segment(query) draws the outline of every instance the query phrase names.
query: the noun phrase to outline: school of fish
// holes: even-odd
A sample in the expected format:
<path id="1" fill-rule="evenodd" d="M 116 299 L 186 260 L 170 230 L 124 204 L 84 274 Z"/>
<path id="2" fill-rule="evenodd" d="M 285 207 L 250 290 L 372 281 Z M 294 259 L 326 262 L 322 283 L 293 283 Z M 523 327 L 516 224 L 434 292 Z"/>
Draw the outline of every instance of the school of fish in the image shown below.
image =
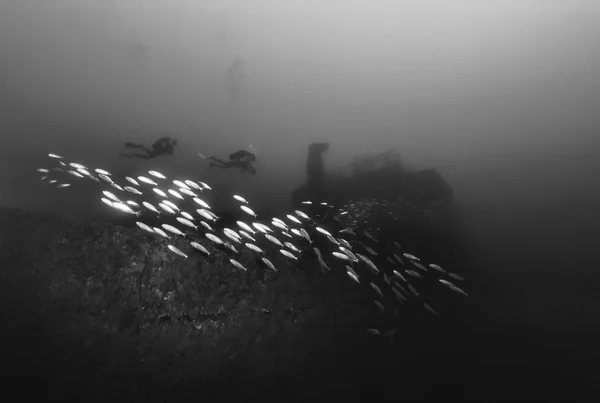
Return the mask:
<path id="1" fill-rule="evenodd" d="M 274 271 L 278 270 L 269 257 L 267 252 L 276 250 L 296 265 L 303 256 L 316 257 L 322 272 L 341 269 L 347 279 L 359 286 L 366 286 L 372 294 L 373 304 L 383 314 L 398 317 L 399 309 L 410 303 L 420 304 L 423 310 L 433 315 L 439 315 L 438 311 L 422 298 L 419 288 L 425 282 L 435 284 L 450 293 L 464 297 L 469 296 L 460 286 L 461 276 L 433 263 L 427 263 L 405 250 L 398 241 L 380 240 L 377 229 L 365 225 L 373 215 L 391 215 L 393 203 L 378 203 L 373 200 L 350 202 L 339 208 L 323 203 L 318 206 L 327 210 L 325 217 L 312 218 L 305 212 L 299 209 L 281 218 L 271 218 L 268 224 L 258 217 L 248 200 L 240 195 L 231 195 L 239 204 L 240 211 L 248 217 L 247 221 L 238 220 L 235 228 L 224 228 L 217 232 L 211 225 L 220 220 L 201 195 L 212 188 L 204 182 L 183 178 L 171 180 L 155 169 L 135 178 L 128 176 L 118 181 L 106 170 L 68 161 L 60 155 L 52 153 L 47 156 L 55 163 L 54 167 L 37 169 L 42 183 L 61 189 L 69 188 L 73 181 L 92 180 L 101 186 L 99 201 L 121 213 L 131 215 L 140 229 L 169 240 L 173 237 L 184 238 L 191 248 L 185 251 L 169 243 L 166 248 L 177 256 L 187 260 L 195 251 L 208 258 L 212 253 L 198 241 L 199 235 L 212 243 L 236 254 L 236 259 L 230 257 L 231 266 L 247 272 L 249 264 L 240 262 L 238 248 L 252 252 L 265 267 Z M 142 216 L 166 217 L 173 216 L 181 228 L 165 223 L 155 228 L 142 221 Z M 385 333 L 376 328 L 367 329 L 367 334 L 393 337 L 398 328 L 393 327 Z M 177 202 L 192 200 L 197 208 L 194 212 L 181 211 Z M 397 199 L 394 203 L 407 205 L 402 199 Z M 302 205 L 311 205 L 312 201 L 304 201 Z M 333 222 L 325 228 L 323 222 Z"/>

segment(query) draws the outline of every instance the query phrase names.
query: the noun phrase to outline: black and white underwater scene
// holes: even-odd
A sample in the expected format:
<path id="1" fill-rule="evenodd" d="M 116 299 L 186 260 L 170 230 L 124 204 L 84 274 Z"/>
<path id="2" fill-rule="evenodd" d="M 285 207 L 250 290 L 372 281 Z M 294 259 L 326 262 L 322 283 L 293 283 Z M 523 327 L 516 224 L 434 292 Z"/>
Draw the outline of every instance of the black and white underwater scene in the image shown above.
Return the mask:
<path id="1" fill-rule="evenodd" d="M 4 400 L 42 402 L 209 402 L 592 401 L 600 397 L 600 266 L 595 252 L 600 250 L 600 6 L 599 0 L 4 0 L 0 2 L 0 357 Z"/>

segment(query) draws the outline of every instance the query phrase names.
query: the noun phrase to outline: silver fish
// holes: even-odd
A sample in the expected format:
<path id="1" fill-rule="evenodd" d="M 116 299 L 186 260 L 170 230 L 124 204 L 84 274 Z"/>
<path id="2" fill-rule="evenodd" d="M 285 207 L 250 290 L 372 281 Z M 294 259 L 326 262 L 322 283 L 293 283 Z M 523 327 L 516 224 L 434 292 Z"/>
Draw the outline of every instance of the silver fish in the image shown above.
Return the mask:
<path id="1" fill-rule="evenodd" d="M 220 244 L 224 244 L 224 243 L 220 238 L 215 235 L 210 233 L 206 233 L 205 236 L 210 240 L 215 243 Z"/>
<path id="2" fill-rule="evenodd" d="M 241 205 L 240 208 L 246 213 L 255 218 L 257 217 L 257 216 L 253 210 L 246 206 L 245 205 Z"/>
<path id="3" fill-rule="evenodd" d="M 463 281 L 463 278 L 455 273 L 449 272 L 448 275 L 449 277 L 459 281 Z"/>
<path id="4" fill-rule="evenodd" d="M 304 228 L 301 228 L 300 231 L 302 236 L 311 244 L 312 244 L 312 240 L 308 233 L 307 232 Z"/>
<path id="5" fill-rule="evenodd" d="M 293 238 L 292 237 L 287 231 L 281 231 L 281 234 L 289 238 Z"/>
<path id="6" fill-rule="evenodd" d="M 286 230 L 287 228 L 287 226 L 286 225 L 281 223 L 277 221 L 272 221 L 271 223 L 272 225 L 281 229 Z"/>
<path id="7" fill-rule="evenodd" d="M 168 193 L 169 193 L 175 197 L 181 200 L 184 200 L 183 196 L 176 191 L 172 189 L 168 189 Z"/>
<path id="8" fill-rule="evenodd" d="M 242 264 L 237 261 L 233 259 L 229 259 L 230 262 L 236 267 L 245 271 L 247 270 Z"/>
<path id="9" fill-rule="evenodd" d="M 421 264 L 417 262 L 411 260 L 411 263 L 416 267 L 423 271 L 427 271 L 427 268 Z"/>
<path id="10" fill-rule="evenodd" d="M 172 202 L 168 200 L 163 200 L 162 203 L 168 206 L 175 211 L 179 211 L 179 208 Z"/>
<path id="11" fill-rule="evenodd" d="M 101 197 L 101 201 L 107 205 L 111 207 L 112 207 L 112 203 L 114 202 L 109 199 L 103 197 L 102 199 Z"/>
<path id="12" fill-rule="evenodd" d="M 70 162 L 68 165 L 76 169 L 80 168 L 85 169 L 87 168 L 83 165 L 78 163 Z"/>
<path id="13" fill-rule="evenodd" d="M 241 196 L 237 195 L 233 195 L 233 198 L 238 201 L 243 203 L 248 204 L 248 201 L 244 198 Z"/>
<path id="14" fill-rule="evenodd" d="M 300 220 L 297 219 L 297 218 L 290 214 L 289 213 L 286 217 L 291 221 L 297 224 L 302 224 Z"/>
<path id="15" fill-rule="evenodd" d="M 302 237 L 303 236 L 300 230 L 296 229 L 297 228 L 293 228 L 289 231 L 293 232 L 291 233 L 297 236 L 300 237 Z"/>
<path id="16" fill-rule="evenodd" d="M 109 176 L 111 175 L 108 171 L 101 169 L 98 168 L 94 169 L 95 172 L 101 175 Z"/>
<path id="17" fill-rule="evenodd" d="M 169 244 L 168 247 L 170 250 L 179 255 L 185 258 L 189 257 L 179 249 L 174 246 Z"/>
<path id="18" fill-rule="evenodd" d="M 212 188 L 204 182 L 200 181 L 199 180 L 199 184 L 203 186 L 203 188 L 210 190 L 212 190 Z"/>
<path id="19" fill-rule="evenodd" d="M 194 219 L 194 217 L 190 214 L 184 211 L 180 211 L 181 216 L 182 216 L 187 219 L 191 221 L 195 220 Z"/>
<path id="20" fill-rule="evenodd" d="M 409 259 L 414 261 L 418 261 L 421 260 L 417 257 L 411 254 L 407 253 L 403 253 L 404 256 Z"/>
<path id="21" fill-rule="evenodd" d="M 161 226 L 166 230 L 180 236 L 185 236 L 185 234 L 175 227 L 171 225 L 167 224 L 162 224 Z"/>
<path id="22" fill-rule="evenodd" d="M 394 258 L 402 265 L 404 266 L 404 262 L 401 258 L 401 257 L 396 254 L 393 254 Z"/>
<path id="23" fill-rule="evenodd" d="M 246 238 L 252 241 L 252 242 L 256 242 L 256 239 L 250 235 L 250 234 L 243 230 L 240 230 L 239 233 Z"/>
<path id="24" fill-rule="evenodd" d="M 47 155 L 51 158 L 56 159 L 63 159 L 65 158 L 61 156 L 56 154 L 50 153 Z"/>
<path id="25" fill-rule="evenodd" d="M 176 214 L 176 212 L 169 206 L 161 202 L 161 203 L 158 204 L 158 206 L 167 212 L 171 214 Z"/>
<path id="26" fill-rule="evenodd" d="M 185 188 L 179 188 L 179 192 L 187 195 L 193 197 L 197 197 L 197 194 L 192 191 L 192 190 Z"/>
<path id="27" fill-rule="evenodd" d="M 385 312 L 385 308 L 380 302 L 375 300 L 374 302 L 379 309 L 383 312 Z"/>
<path id="28" fill-rule="evenodd" d="M 209 224 L 204 221 L 201 221 L 200 224 L 204 226 L 207 230 L 212 231 L 213 231 L 213 229 Z"/>
<path id="29" fill-rule="evenodd" d="M 168 239 L 170 239 L 170 236 L 165 232 L 161 229 L 156 227 L 153 227 L 154 232 L 155 232 L 160 235 Z"/>
<path id="30" fill-rule="evenodd" d="M 125 186 L 124 189 L 124 190 L 137 195 L 142 195 L 142 192 L 134 188 L 129 186 Z"/>
<path id="31" fill-rule="evenodd" d="M 264 251 L 259 247 L 251 243 L 245 243 L 245 246 L 249 249 L 259 253 L 264 253 Z"/>
<path id="32" fill-rule="evenodd" d="M 375 335 L 379 336 L 381 334 L 379 330 L 375 329 L 367 329 L 367 333 L 373 335 Z"/>
<path id="33" fill-rule="evenodd" d="M 269 227 L 263 224 L 255 222 L 253 222 L 252 225 L 256 229 L 264 234 L 268 234 L 269 232 L 273 232 Z"/>
<path id="34" fill-rule="evenodd" d="M 347 272 L 348 276 L 356 282 L 360 284 L 360 281 L 358 277 L 355 273 L 348 271 Z"/>
<path id="35" fill-rule="evenodd" d="M 310 220 L 310 217 L 303 212 L 299 210 L 295 210 L 296 215 L 297 215 L 302 218 L 306 220 Z"/>
<path id="36" fill-rule="evenodd" d="M 264 257 L 261 258 L 261 259 L 271 270 L 276 271 L 277 271 L 275 267 L 271 261 Z"/>
<path id="37" fill-rule="evenodd" d="M 409 283 L 408 286 L 409 290 L 413 293 L 414 296 L 418 298 L 419 296 L 419 294 L 412 284 Z"/>
<path id="38" fill-rule="evenodd" d="M 412 270 L 405 270 L 406 273 L 412 277 L 419 279 L 421 279 L 423 278 L 421 274 Z"/>
<path id="39" fill-rule="evenodd" d="M 327 235 L 331 236 L 331 233 L 324 229 L 320 227 L 315 227 L 316 230 L 321 233 L 325 235 Z"/>
<path id="40" fill-rule="evenodd" d="M 172 183 L 176 185 L 177 187 L 181 188 L 185 188 L 189 190 L 191 190 L 188 185 L 181 181 L 177 180 L 173 180 Z"/>
<path id="41" fill-rule="evenodd" d="M 202 191 L 203 189 L 203 187 L 190 180 L 185 180 L 185 184 L 189 186 L 190 188 L 194 188 L 194 189 Z"/>
<path id="42" fill-rule="evenodd" d="M 203 246 L 200 244 L 196 242 L 190 242 L 190 244 L 191 246 L 209 256 L 210 256 L 210 252 Z"/>
<path id="43" fill-rule="evenodd" d="M 133 214 L 139 217 L 140 213 L 135 211 L 130 207 L 126 204 L 122 202 L 112 202 L 112 207 L 120 211 L 130 214 Z"/>
<path id="44" fill-rule="evenodd" d="M 454 286 L 449 286 L 450 289 L 456 292 L 465 296 L 468 296 L 468 294 L 464 291 L 458 287 Z"/>
<path id="45" fill-rule="evenodd" d="M 338 246 L 339 246 L 339 242 L 331 235 L 327 235 L 328 240 L 334 244 Z"/>
<path id="46" fill-rule="evenodd" d="M 201 199 L 197 197 L 195 197 L 193 198 L 194 202 L 195 202 L 201 206 L 206 209 L 210 209 L 211 208 L 206 202 Z"/>
<path id="47" fill-rule="evenodd" d="M 131 206 L 133 206 L 137 208 L 140 208 L 140 206 L 137 202 L 129 200 L 127 200 L 126 203 Z"/>
<path id="48" fill-rule="evenodd" d="M 431 306 L 426 303 L 424 303 L 424 306 L 426 310 L 435 315 L 439 315 L 440 314 L 431 307 Z"/>
<path id="49" fill-rule="evenodd" d="M 125 179 L 135 186 L 140 186 L 138 182 L 134 179 L 128 176 L 126 176 Z"/>
<path id="50" fill-rule="evenodd" d="M 284 249 L 282 249 L 281 248 L 280 253 L 287 257 L 292 259 L 297 260 L 297 257 L 290 252 Z"/>
<path id="51" fill-rule="evenodd" d="M 137 226 L 146 231 L 152 233 L 154 233 L 154 230 L 149 226 L 141 222 L 137 221 L 136 222 Z"/>
<path id="52" fill-rule="evenodd" d="M 197 227 L 194 223 L 187 219 L 182 217 L 177 217 L 176 220 L 182 224 L 192 228 L 197 229 Z"/>
<path id="53" fill-rule="evenodd" d="M 383 297 L 383 294 L 380 288 L 376 285 L 372 283 L 370 283 L 371 287 L 382 297 Z"/>
<path id="54" fill-rule="evenodd" d="M 148 171 L 149 174 L 160 179 L 166 179 L 166 176 L 159 172 L 154 170 L 152 170 Z"/>
<path id="55" fill-rule="evenodd" d="M 284 242 L 284 246 L 285 246 L 289 249 L 297 253 L 298 253 L 302 252 L 291 243 L 289 242 Z"/>
<path id="56" fill-rule="evenodd" d="M 109 184 L 111 184 L 113 183 L 112 179 L 108 176 L 104 174 L 99 174 L 100 179 L 101 179 Z"/>
<path id="57" fill-rule="evenodd" d="M 136 178 L 140 181 L 150 185 L 157 186 L 158 186 L 158 183 L 149 178 L 148 178 L 144 176 L 139 176 Z"/>
<path id="58" fill-rule="evenodd" d="M 205 209 L 197 209 L 196 212 L 204 218 L 205 218 L 212 221 L 216 221 L 216 219 L 210 212 Z"/>
<path id="59" fill-rule="evenodd" d="M 361 254 L 357 253 L 355 255 L 361 260 L 368 265 L 370 269 L 375 273 L 373 274 L 378 274 L 379 272 L 378 268 L 375 265 L 369 258 Z"/>
<path id="60" fill-rule="evenodd" d="M 310 205 L 313 203 L 310 201 L 303 201 L 302 204 Z"/>
<path id="61" fill-rule="evenodd" d="M 144 201 L 141 203 L 148 209 L 158 214 L 159 212 L 153 205 L 148 202 Z"/>
<path id="62" fill-rule="evenodd" d="M 162 197 L 165 198 L 169 197 L 168 196 L 165 192 L 158 188 L 153 188 L 152 190 L 157 194 Z"/>
<path id="63" fill-rule="evenodd" d="M 67 172 L 70 174 L 79 178 L 84 178 L 84 176 L 78 172 L 73 170 L 68 170 Z"/>
<path id="64" fill-rule="evenodd" d="M 241 237 L 234 231 L 228 228 L 224 228 L 223 231 L 224 235 L 226 236 L 233 241 L 237 243 L 241 243 Z"/>
<path id="65" fill-rule="evenodd" d="M 280 247 L 283 247 L 283 245 L 278 239 L 273 236 L 269 234 L 264 234 L 265 238 L 275 244 Z"/>
<path id="66" fill-rule="evenodd" d="M 115 188 L 121 191 L 125 191 L 124 190 L 121 186 L 114 182 L 111 182 L 110 185 Z"/>
<path id="67" fill-rule="evenodd" d="M 252 234 L 256 233 L 255 232 L 250 226 L 245 223 L 241 221 L 236 221 L 236 223 L 239 227 Z"/>
<path id="68" fill-rule="evenodd" d="M 393 274 L 402 280 L 402 281 L 407 282 L 406 278 L 404 278 L 404 276 L 402 274 L 395 270 L 393 270 Z"/>
<path id="69" fill-rule="evenodd" d="M 340 259 L 348 261 L 352 261 L 352 259 L 350 257 L 343 253 L 337 252 L 332 252 L 333 256 L 339 259 Z"/>
<path id="70" fill-rule="evenodd" d="M 117 196 L 112 193 L 108 191 L 103 191 L 102 193 L 108 198 L 114 201 L 119 202 L 120 202 L 120 200 Z"/>

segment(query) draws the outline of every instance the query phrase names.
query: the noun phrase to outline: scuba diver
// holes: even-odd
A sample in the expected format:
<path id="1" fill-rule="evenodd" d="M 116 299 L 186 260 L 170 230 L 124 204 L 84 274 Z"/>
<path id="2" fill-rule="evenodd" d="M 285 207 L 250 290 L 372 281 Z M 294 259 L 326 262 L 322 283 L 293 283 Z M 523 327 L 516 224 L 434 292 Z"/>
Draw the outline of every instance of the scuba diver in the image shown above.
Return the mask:
<path id="1" fill-rule="evenodd" d="M 142 145 L 135 144 L 130 142 L 125 142 L 125 147 L 130 148 L 136 148 L 141 149 L 147 154 L 128 154 L 120 153 L 120 156 L 124 157 L 131 158 L 135 157 L 145 159 L 151 159 L 163 155 L 172 155 L 174 152 L 174 148 L 177 144 L 177 140 L 172 139 L 168 137 L 159 138 L 153 145 L 151 150 Z"/>
<path id="2" fill-rule="evenodd" d="M 214 161 L 210 163 L 209 168 L 216 167 L 223 169 L 226 169 L 234 167 L 239 169 L 243 175 L 245 172 L 249 172 L 252 174 L 258 173 L 252 164 L 252 162 L 256 161 L 256 155 L 250 151 L 244 150 L 239 150 L 229 155 L 229 161 L 224 161 L 214 156 L 205 157 L 200 153 L 197 154 L 204 159 L 209 159 Z"/>

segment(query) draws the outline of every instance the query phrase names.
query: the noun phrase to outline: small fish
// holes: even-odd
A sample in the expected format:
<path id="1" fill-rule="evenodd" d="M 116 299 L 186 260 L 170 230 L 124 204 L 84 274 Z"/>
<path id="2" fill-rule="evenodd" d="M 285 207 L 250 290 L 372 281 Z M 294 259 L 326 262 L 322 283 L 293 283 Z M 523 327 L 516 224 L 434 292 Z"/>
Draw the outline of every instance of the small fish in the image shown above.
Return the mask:
<path id="1" fill-rule="evenodd" d="M 301 218 L 305 219 L 306 220 L 310 220 L 310 217 L 303 212 L 299 210 L 295 210 L 296 215 L 297 215 Z"/>
<path id="2" fill-rule="evenodd" d="M 332 234 L 326 230 L 320 227 L 315 227 L 316 230 L 321 233 L 325 235 L 327 235 L 331 236 Z"/>
<path id="3" fill-rule="evenodd" d="M 281 231 L 281 234 L 289 238 L 293 238 L 292 237 L 288 232 L 284 230 L 285 231 Z"/>
<path id="4" fill-rule="evenodd" d="M 197 194 L 190 190 L 191 189 L 183 188 L 179 188 L 179 192 L 187 195 L 193 197 L 197 197 Z"/>
<path id="5" fill-rule="evenodd" d="M 148 209 L 158 214 L 160 213 L 153 205 L 148 202 L 144 201 L 141 203 Z"/>
<path id="6" fill-rule="evenodd" d="M 256 229 L 264 234 L 268 234 L 269 232 L 273 232 L 269 227 L 263 224 L 255 222 L 253 222 L 252 225 Z"/>
<path id="7" fill-rule="evenodd" d="M 134 214 L 139 217 L 140 213 L 135 211 L 130 207 L 126 204 L 122 202 L 114 202 L 113 201 L 112 206 L 120 211 L 130 214 Z"/>
<path id="8" fill-rule="evenodd" d="M 137 202 L 129 200 L 127 200 L 126 203 L 127 204 L 131 206 L 133 206 L 137 208 L 140 208 L 140 206 Z"/>
<path id="9" fill-rule="evenodd" d="M 135 186 L 140 186 L 138 182 L 134 179 L 128 176 L 126 176 L 125 179 Z"/>
<path id="10" fill-rule="evenodd" d="M 166 179 L 166 176 L 159 172 L 154 170 L 152 170 L 148 171 L 149 174 L 160 179 Z"/>
<path id="11" fill-rule="evenodd" d="M 293 251 L 297 253 L 301 253 L 302 252 L 291 243 L 289 242 L 284 242 L 284 246 Z"/>
<path id="12" fill-rule="evenodd" d="M 197 227 L 194 223 L 187 219 L 182 217 L 177 217 L 176 220 L 182 224 L 192 228 L 195 229 L 197 229 Z"/>
<path id="13" fill-rule="evenodd" d="M 407 282 L 406 278 L 404 278 L 404 276 L 402 274 L 395 270 L 393 270 L 393 274 L 402 280 L 402 281 Z"/>
<path id="14" fill-rule="evenodd" d="M 364 249 L 371 254 L 371 255 L 376 256 L 379 254 L 376 252 L 371 248 L 367 246 L 364 246 L 363 244 Z"/>
<path id="15" fill-rule="evenodd" d="M 337 252 L 332 252 L 332 255 L 337 258 L 342 260 L 351 261 L 353 260 L 347 255 L 343 253 Z"/>
<path id="16" fill-rule="evenodd" d="M 76 169 L 80 168 L 85 169 L 87 168 L 83 165 L 78 163 L 70 162 L 68 165 Z"/>
<path id="17" fill-rule="evenodd" d="M 158 206 L 167 212 L 171 214 L 176 214 L 176 212 L 169 206 L 161 202 L 161 203 L 158 204 Z"/>
<path id="18" fill-rule="evenodd" d="M 400 303 L 407 300 L 407 298 L 397 289 L 395 287 L 391 287 L 392 289 L 392 290 Z"/>
<path id="19" fill-rule="evenodd" d="M 358 277 L 355 273 L 348 271 L 347 272 L 348 276 L 355 281 L 360 284 L 359 278 Z"/>
<path id="20" fill-rule="evenodd" d="M 346 228 L 338 232 L 343 233 L 351 235 L 355 235 L 355 232 L 350 228 Z"/>
<path id="21" fill-rule="evenodd" d="M 189 190 L 191 190 L 188 185 L 181 181 L 177 180 L 173 180 L 172 183 L 176 185 L 177 187 L 181 188 L 185 188 Z"/>
<path id="22" fill-rule="evenodd" d="M 236 223 L 239 227 L 252 234 L 256 233 L 255 232 L 251 227 L 242 221 L 236 221 Z"/>
<path id="23" fill-rule="evenodd" d="M 165 232 L 161 229 L 156 227 L 153 227 L 154 232 L 155 232 L 160 235 L 168 239 L 170 239 L 170 236 Z"/>
<path id="24" fill-rule="evenodd" d="M 311 238 L 307 232 L 303 227 L 302 229 L 300 229 L 301 234 L 311 245 L 312 243 L 312 242 Z"/>
<path id="25" fill-rule="evenodd" d="M 250 234 L 243 230 L 240 230 L 239 233 L 246 238 L 252 241 L 252 242 L 256 242 L 256 239 L 250 235 Z"/>
<path id="26" fill-rule="evenodd" d="M 438 315 L 440 314 L 431 307 L 431 306 L 426 303 L 424 303 L 424 305 L 425 309 L 434 315 Z"/>
<path id="27" fill-rule="evenodd" d="M 139 176 L 136 178 L 140 181 L 150 185 L 157 186 L 158 186 L 158 183 L 144 176 Z"/>
<path id="28" fill-rule="evenodd" d="M 331 270 L 325 262 L 319 249 L 315 247 L 313 249 L 315 252 L 318 258 L 319 263 L 322 269 L 324 268 L 328 270 L 328 271 L 332 271 Z"/>
<path id="29" fill-rule="evenodd" d="M 352 249 L 350 248 L 352 247 L 349 242 L 342 238 L 337 238 L 338 243 L 342 246 L 340 247 L 344 247 L 348 249 Z"/>
<path id="30" fill-rule="evenodd" d="M 65 183 L 66 184 L 61 184 L 57 185 L 57 188 L 65 188 L 71 186 L 71 184 Z"/>
<path id="31" fill-rule="evenodd" d="M 421 264 L 417 262 L 411 260 L 411 263 L 416 267 L 423 271 L 427 271 L 427 268 Z"/>
<path id="32" fill-rule="evenodd" d="M 112 207 L 113 200 L 112 202 L 110 199 L 106 198 L 102 197 L 104 198 L 101 198 L 101 201 L 107 205 L 111 207 Z"/>
<path id="33" fill-rule="evenodd" d="M 217 244 L 224 244 L 224 243 L 220 238 L 215 235 L 210 233 L 206 233 L 205 235 L 208 239 Z"/>
<path id="34" fill-rule="evenodd" d="M 396 254 L 393 254 L 394 258 L 402 265 L 404 266 L 404 262 L 401 258 L 401 257 Z"/>
<path id="35" fill-rule="evenodd" d="M 111 182 L 110 185 L 115 188 L 121 191 L 125 191 L 124 190 L 121 186 L 114 182 Z"/>
<path id="36" fill-rule="evenodd" d="M 112 179 L 108 176 L 104 174 L 99 174 L 100 179 L 101 179 L 110 184 L 114 183 L 113 182 Z"/>
<path id="37" fill-rule="evenodd" d="M 249 249 L 259 253 L 263 253 L 264 255 L 264 251 L 259 247 L 251 243 L 245 243 L 245 246 Z"/>
<path id="38" fill-rule="evenodd" d="M 183 196 L 176 191 L 172 189 L 168 189 L 168 193 L 169 193 L 173 196 L 181 200 L 184 200 Z"/>
<path id="39" fill-rule="evenodd" d="M 311 201 L 303 201 L 302 204 L 309 205 L 313 204 L 312 203 Z"/>
<path id="40" fill-rule="evenodd" d="M 449 277 L 459 281 L 463 281 L 464 279 L 462 277 L 455 273 L 450 272 L 449 274 L 448 272 L 448 275 Z"/>
<path id="41" fill-rule="evenodd" d="M 196 249 L 209 256 L 210 256 L 210 252 L 203 246 L 200 244 L 196 242 L 190 242 L 190 245 Z"/>
<path id="42" fill-rule="evenodd" d="M 378 274 L 379 272 L 378 268 L 375 265 L 369 258 L 361 254 L 357 253 L 355 255 L 361 260 L 368 265 L 370 269 L 375 273 L 373 274 Z"/>
<path id="43" fill-rule="evenodd" d="M 300 230 L 296 229 L 297 228 L 292 228 L 290 231 L 295 235 L 299 237 L 303 237 L 303 236 Z"/>
<path id="44" fill-rule="evenodd" d="M 410 276 L 418 279 L 422 279 L 423 278 L 421 274 L 412 270 L 405 270 L 406 273 Z"/>
<path id="45" fill-rule="evenodd" d="M 185 258 L 189 257 L 179 249 L 174 246 L 169 244 L 168 247 L 170 250 L 179 255 Z"/>
<path id="46" fill-rule="evenodd" d="M 370 283 L 371 287 L 382 297 L 383 297 L 383 294 L 380 288 L 376 285 L 372 283 Z"/>
<path id="47" fill-rule="evenodd" d="M 414 261 L 418 261 L 421 260 L 417 257 L 411 254 L 407 253 L 403 253 L 404 256 L 409 259 Z"/>
<path id="48" fill-rule="evenodd" d="M 185 236 L 185 234 L 175 227 L 171 225 L 167 224 L 162 224 L 161 226 L 166 230 L 180 236 Z"/>
<path id="49" fill-rule="evenodd" d="M 203 187 L 190 180 L 185 180 L 185 184 L 189 186 L 190 188 L 194 188 L 194 189 L 202 191 L 203 189 Z"/>
<path id="50" fill-rule="evenodd" d="M 375 300 L 374 302 L 379 309 L 383 312 L 385 313 L 385 308 L 379 301 Z"/>
<path id="51" fill-rule="evenodd" d="M 228 228 L 224 228 L 223 231 L 223 232 L 228 238 L 237 243 L 241 243 L 241 237 L 234 231 Z"/>
<path id="52" fill-rule="evenodd" d="M 261 258 L 261 259 L 271 270 L 276 271 L 277 271 L 275 267 L 271 261 L 264 257 Z"/>
<path id="53" fill-rule="evenodd" d="M 290 214 L 286 215 L 286 217 L 291 221 L 297 224 L 301 225 L 302 223 L 302 222 L 292 215 Z"/>
<path id="54" fill-rule="evenodd" d="M 328 240 L 334 244 L 338 246 L 339 246 L 339 242 L 331 235 L 327 235 Z"/>
<path id="55" fill-rule="evenodd" d="M 142 195 L 142 192 L 134 188 L 129 186 L 125 186 L 124 189 L 124 190 L 137 195 Z"/>
<path id="56" fill-rule="evenodd" d="M 217 221 L 218 218 L 213 214 L 207 210 L 205 209 L 197 209 L 196 212 L 204 218 L 208 219 L 206 220 Z"/>
<path id="57" fill-rule="evenodd" d="M 292 259 L 297 260 L 297 257 L 290 252 L 284 249 L 280 249 L 280 253 L 287 257 Z"/>
<path id="58" fill-rule="evenodd" d="M 468 294 L 464 291 L 458 287 L 454 286 L 449 286 L 450 289 L 456 292 L 465 296 L 468 296 Z"/>
<path id="59" fill-rule="evenodd" d="M 346 265 L 347 272 L 348 271 L 352 273 L 356 276 L 358 277 L 357 273 L 356 273 L 350 265 Z"/>
<path id="60" fill-rule="evenodd" d="M 117 196 L 112 193 L 108 191 L 103 191 L 102 193 L 108 198 L 116 202 L 120 202 L 120 200 Z"/>
<path id="61" fill-rule="evenodd" d="M 375 329 L 367 329 L 366 333 L 367 332 L 369 334 L 379 336 L 381 334 L 379 330 Z"/>
<path id="62" fill-rule="evenodd" d="M 243 203 L 248 204 L 248 201 L 244 198 L 241 196 L 237 195 L 233 195 L 233 198 L 238 201 Z"/>
<path id="63" fill-rule="evenodd" d="M 84 178 L 84 176 L 78 172 L 73 170 L 68 170 L 67 172 L 70 174 L 79 178 Z"/>
<path id="64" fill-rule="evenodd" d="M 201 199 L 197 197 L 195 197 L 193 198 L 194 202 L 195 202 L 204 208 L 210 210 L 211 207 L 204 201 Z"/>
<path id="65" fill-rule="evenodd" d="M 194 219 L 194 217 L 190 214 L 184 211 L 180 211 L 181 216 L 182 216 L 187 219 L 191 221 L 195 220 Z"/>
<path id="66" fill-rule="evenodd" d="M 204 182 L 200 181 L 199 180 L 199 184 L 205 189 L 212 190 L 212 188 Z"/>
<path id="67" fill-rule="evenodd" d="M 455 285 L 449 281 L 443 279 L 439 279 L 438 281 L 443 284 L 449 287 L 455 287 Z"/>
<path id="68" fill-rule="evenodd" d="M 177 205 L 176 205 L 172 202 L 168 200 L 163 200 L 162 203 L 168 206 L 175 211 L 179 211 L 179 209 Z"/>
<path id="69" fill-rule="evenodd" d="M 165 192 L 158 188 L 153 188 L 152 190 L 157 194 L 162 197 L 165 198 L 169 197 L 168 196 Z"/>
<path id="70" fill-rule="evenodd" d="M 272 221 L 271 224 L 276 227 L 285 230 L 287 230 L 287 226 L 286 225 L 281 223 L 277 221 Z"/>
<path id="71" fill-rule="evenodd" d="M 152 233 L 154 233 L 154 230 L 149 226 L 141 222 L 137 221 L 136 222 L 137 226 L 146 231 Z"/>
<path id="72" fill-rule="evenodd" d="M 212 231 L 213 231 L 213 229 L 209 224 L 204 221 L 201 221 L 200 224 L 204 226 L 207 230 Z"/>
<path id="73" fill-rule="evenodd" d="M 102 169 L 96 168 L 94 171 L 97 173 L 101 175 L 110 176 L 111 174 L 107 171 Z"/>
<path id="74" fill-rule="evenodd" d="M 393 241 L 393 243 L 397 248 L 402 249 L 402 247 L 400 243 L 396 241 Z"/>
<path id="75" fill-rule="evenodd" d="M 284 224 L 286 223 L 282 220 L 278 218 L 274 217 L 273 219 L 272 217 L 272 221 L 277 222 L 286 226 L 287 228 L 287 224 Z"/>
<path id="76" fill-rule="evenodd" d="M 237 261 L 233 259 L 229 259 L 230 263 L 231 263 L 236 267 L 245 271 L 247 270 L 242 264 Z"/>
<path id="77" fill-rule="evenodd" d="M 267 233 L 264 235 L 266 239 L 270 241 L 280 247 L 283 247 L 283 245 L 278 239 L 271 235 Z"/>
<path id="78" fill-rule="evenodd" d="M 63 159 L 65 158 L 61 156 L 56 154 L 50 153 L 47 155 L 51 158 L 56 159 Z"/>
<path id="79" fill-rule="evenodd" d="M 258 217 L 257 216 L 253 210 L 248 207 L 244 205 L 241 205 L 240 207 L 244 212 L 248 214 L 254 218 Z"/>

